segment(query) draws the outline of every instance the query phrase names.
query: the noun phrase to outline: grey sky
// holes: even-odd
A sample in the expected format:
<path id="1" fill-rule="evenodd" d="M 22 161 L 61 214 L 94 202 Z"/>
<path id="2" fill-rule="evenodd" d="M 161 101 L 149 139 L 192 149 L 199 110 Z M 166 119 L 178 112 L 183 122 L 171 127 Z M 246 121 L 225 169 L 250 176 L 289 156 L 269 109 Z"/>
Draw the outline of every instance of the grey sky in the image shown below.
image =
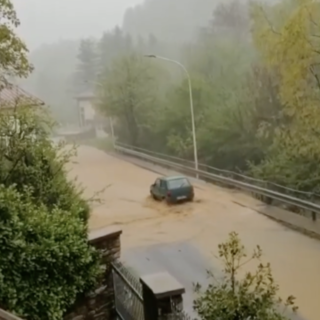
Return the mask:
<path id="1" fill-rule="evenodd" d="M 21 21 L 21 25 L 18 32 L 28 45 L 29 49 L 33 49 L 42 43 L 48 43 L 56 41 L 60 39 L 76 38 L 90 36 L 99 36 L 102 32 L 122 23 L 122 19 L 126 8 L 130 7 L 143 2 L 143 0 L 49 0 L 12 0 L 15 6 Z"/>

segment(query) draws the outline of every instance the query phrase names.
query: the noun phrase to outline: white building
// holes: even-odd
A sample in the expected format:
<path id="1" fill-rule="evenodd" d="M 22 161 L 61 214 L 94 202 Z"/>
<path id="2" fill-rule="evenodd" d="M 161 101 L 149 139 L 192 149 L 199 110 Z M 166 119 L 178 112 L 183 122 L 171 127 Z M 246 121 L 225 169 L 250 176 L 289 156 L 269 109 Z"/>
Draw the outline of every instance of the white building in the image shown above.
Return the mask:
<path id="1" fill-rule="evenodd" d="M 80 94 L 77 96 L 75 98 L 77 102 L 77 106 L 79 119 L 79 126 L 82 127 L 87 127 L 95 124 L 96 118 L 96 114 L 95 110 L 93 106 L 94 100 L 94 95 L 92 92 L 88 91 Z"/>

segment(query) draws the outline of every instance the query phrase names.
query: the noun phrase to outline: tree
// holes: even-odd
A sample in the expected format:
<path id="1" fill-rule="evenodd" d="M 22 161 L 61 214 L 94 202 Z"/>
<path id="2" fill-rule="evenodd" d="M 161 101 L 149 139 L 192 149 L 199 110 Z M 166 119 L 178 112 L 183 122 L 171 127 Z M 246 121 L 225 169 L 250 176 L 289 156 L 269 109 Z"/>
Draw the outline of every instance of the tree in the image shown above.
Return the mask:
<path id="1" fill-rule="evenodd" d="M 5 82 L 5 76 L 11 76 L 25 77 L 31 72 L 32 68 L 28 61 L 27 56 L 28 51 L 26 46 L 20 38 L 15 34 L 14 29 L 20 25 L 20 22 L 17 16 L 12 3 L 10 0 L 0 0 L 0 14 L 2 22 L 0 24 L 0 43 L 1 41 L 0 51 L 1 82 Z"/>
<path id="2" fill-rule="evenodd" d="M 45 319 L 60 320 L 75 301 L 78 296 L 90 290 L 99 279 L 100 273 L 99 255 L 88 243 L 87 234 L 88 230 L 89 204 L 83 197 L 81 190 L 67 178 L 65 165 L 71 155 L 64 153 L 62 149 L 54 147 L 49 139 L 52 128 L 42 109 L 36 107 L 38 101 L 22 94 L 15 99 L 16 91 L 9 88 L 7 94 L 0 102 L 0 246 L 0 306 L 26 319 Z M 0 4 L 0 12 L 2 19 L 0 26 L 1 47 L 0 54 L 2 89 L 6 84 L 6 76 L 27 76 L 31 68 L 26 57 L 27 48 L 14 33 L 12 29 L 20 24 L 10 0 L 2 0 Z"/>
<path id="3" fill-rule="evenodd" d="M 23 193 L 25 188 L 29 188 L 28 198 L 32 198 L 36 204 L 43 204 L 52 209 L 57 206 L 62 209 L 67 211 L 74 212 L 77 216 L 82 218 L 86 225 L 89 215 L 89 210 L 88 205 L 81 199 L 81 193 L 74 184 L 73 182 L 68 180 L 65 165 L 75 153 L 71 150 L 65 150 L 61 148 L 64 146 L 53 147 L 49 137 L 52 122 L 48 116 L 33 106 L 24 104 L 23 108 L 17 100 L 17 108 L 9 112 L 0 114 L 0 121 L 1 125 L 0 134 L 1 137 L 6 137 L 6 143 L 0 144 L 0 161 L 1 165 L 0 174 L 0 183 L 8 187 L 15 185 L 19 192 Z M 13 120 L 20 125 L 16 128 L 12 128 Z"/>
<path id="4" fill-rule="evenodd" d="M 249 258 L 245 249 L 242 244 L 237 233 L 231 232 L 227 241 L 218 245 L 218 254 L 223 266 L 223 270 L 221 279 L 217 280 L 212 273 L 208 273 L 214 281 L 203 292 L 200 285 L 196 285 L 196 292 L 198 295 L 194 302 L 194 309 L 198 312 L 200 319 L 205 320 L 217 319 L 224 320 L 242 320 L 253 319 L 276 320 L 290 320 L 286 315 L 280 312 L 280 308 L 284 303 L 285 310 L 293 310 L 294 312 L 298 309 L 294 304 L 294 297 L 290 296 L 285 302 L 277 296 L 278 292 L 278 287 L 273 278 L 270 264 L 263 264 L 260 260 L 262 251 L 258 245 Z M 255 272 L 246 272 L 242 280 L 240 277 L 241 270 L 247 263 L 256 261 L 257 265 Z"/>
<path id="5" fill-rule="evenodd" d="M 95 81 L 97 74 L 97 59 L 96 44 L 95 40 L 91 39 L 83 39 L 80 43 L 78 57 L 79 64 L 78 65 L 78 69 L 76 73 L 76 79 L 77 87 L 81 90 L 88 88 L 92 88 L 94 84 L 91 84 Z"/>
<path id="6" fill-rule="evenodd" d="M 130 34 L 124 34 L 122 30 L 118 26 L 111 31 L 104 33 L 100 40 L 98 44 L 98 63 L 99 75 L 100 81 L 104 77 L 106 77 L 108 72 L 110 72 L 111 67 L 113 60 L 120 56 L 128 55 L 134 51 L 134 45 Z"/>
<path id="7" fill-rule="evenodd" d="M 213 33 L 218 36 L 227 36 L 242 41 L 250 39 L 250 20 L 248 12 L 248 6 L 242 3 L 238 0 L 233 0 L 226 4 L 221 3 L 217 5 L 213 12 L 213 18 L 211 22 L 211 28 Z"/>
<path id="8" fill-rule="evenodd" d="M 187 79 L 184 79 L 180 85 L 176 85 L 167 93 L 166 105 L 158 119 L 159 135 L 163 137 L 169 153 L 173 153 L 178 156 L 192 160 L 194 159 L 193 150 L 192 130 L 190 104 L 190 94 Z M 208 107 L 209 89 L 202 80 L 203 79 L 192 78 L 192 88 L 194 108 L 195 124 L 197 132 L 199 134 L 199 128 L 205 124 L 205 119 L 204 115 Z"/>
<path id="9" fill-rule="evenodd" d="M 101 94 L 100 110 L 107 116 L 113 116 L 116 120 L 119 138 L 123 141 L 135 145 L 142 144 L 149 140 L 158 115 L 161 111 L 157 105 L 158 89 L 157 82 L 154 76 L 156 70 L 147 59 L 135 54 L 132 54 L 115 59 L 110 72 L 105 78 L 104 86 L 105 90 L 100 90 Z"/>
<path id="10" fill-rule="evenodd" d="M 88 243 L 87 234 L 88 230 L 89 204 L 75 183 L 67 178 L 66 164 L 73 154 L 65 150 L 65 145 L 53 146 L 49 137 L 51 130 L 51 122 L 43 112 L 32 104 L 28 105 L 26 101 L 17 101 L 16 106 L 0 113 L 0 227 L 0 305 L 7 310 L 15 313 L 25 319 L 44 319 L 60 320 L 65 312 L 72 306 L 78 296 L 90 290 L 100 277 L 99 255 Z M 2 110 L 6 107 L 2 103 Z"/>
<path id="11" fill-rule="evenodd" d="M 319 102 L 320 53 L 319 29 L 317 25 L 320 15 L 320 7 L 318 2 L 304 0 L 290 3 L 290 5 L 283 3 L 285 9 L 281 21 L 277 15 L 278 7 L 271 8 L 267 10 L 259 6 L 253 6 L 253 15 L 255 19 L 255 41 L 263 56 L 268 67 L 277 69 L 279 74 L 279 89 L 280 101 L 284 107 L 283 112 L 287 119 L 286 124 L 277 128 L 273 146 L 263 164 L 254 170 L 254 175 L 305 191 L 312 191 L 317 192 L 320 188 L 320 174 L 317 163 L 320 155 L 319 140 L 319 125 L 320 118 L 317 106 Z M 313 178 L 308 176 L 312 171 Z"/>

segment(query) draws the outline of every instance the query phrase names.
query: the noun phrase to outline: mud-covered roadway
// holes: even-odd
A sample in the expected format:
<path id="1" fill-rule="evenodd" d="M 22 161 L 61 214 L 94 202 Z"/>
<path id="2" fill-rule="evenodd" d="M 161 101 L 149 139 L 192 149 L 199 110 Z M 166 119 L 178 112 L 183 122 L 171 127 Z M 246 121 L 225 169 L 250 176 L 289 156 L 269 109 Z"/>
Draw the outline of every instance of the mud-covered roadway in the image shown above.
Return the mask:
<path id="1" fill-rule="evenodd" d="M 175 206 L 169 206 L 162 202 L 156 202 L 149 197 L 149 187 L 158 175 L 135 165 L 107 155 L 103 152 L 90 147 L 81 146 L 78 151 L 77 161 L 72 167 L 72 176 L 76 176 L 86 189 L 87 196 L 92 196 L 95 192 L 105 189 L 98 196 L 103 203 L 94 205 L 90 221 L 90 228 L 95 229 L 110 225 L 116 225 L 121 226 L 123 233 L 121 242 L 123 250 L 130 250 L 135 247 L 148 246 L 162 243 L 166 244 L 187 241 L 195 245 L 207 259 L 214 260 L 213 256 L 217 251 L 217 245 L 226 240 L 229 232 L 234 231 L 238 232 L 243 242 L 249 249 L 258 244 L 262 247 L 264 254 L 264 260 L 271 262 L 274 275 L 280 286 L 280 294 L 284 296 L 293 295 L 297 297 L 297 301 L 301 315 L 308 320 L 320 320 L 320 314 L 320 242 L 290 230 L 256 212 L 253 208 L 257 205 L 257 201 L 244 194 L 236 193 L 211 185 L 199 182 L 195 187 L 196 198 L 194 202 Z"/>

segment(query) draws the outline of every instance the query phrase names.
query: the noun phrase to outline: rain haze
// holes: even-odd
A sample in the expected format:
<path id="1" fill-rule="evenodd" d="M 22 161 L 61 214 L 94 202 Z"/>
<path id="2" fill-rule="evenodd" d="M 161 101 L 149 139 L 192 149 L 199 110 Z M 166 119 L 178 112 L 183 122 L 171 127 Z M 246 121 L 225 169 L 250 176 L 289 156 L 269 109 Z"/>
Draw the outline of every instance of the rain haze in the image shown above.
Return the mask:
<path id="1" fill-rule="evenodd" d="M 260 245 L 263 251 L 263 261 L 270 262 L 281 297 L 296 296 L 299 312 L 291 320 L 319 320 L 320 310 L 320 221 L 320 199 L 319 134 L 320 113 L 313 108 L 320 99 L 320 31 L 312 26 L 320 19 L 320 7 L 304 9 L 318 2 L 306 0 L 259 1 L 233 0 L 224 1 L 196 0 L 13 0 L 21 23 L 18 33 L 28 45 L 34 70 L 28 78 L 19 80 L 19 85 L 44 101 L 60 126 L 56 136 L 80 143 L 76 162 L 70 164 L 70 177 L 80 180 L 88 199 L 100 191 L 101 203 L 93 206 L 89 222 L 90 231 L 110 226 L 121 228 L 122 259 L 139 275 L 167 270 L 186 288 L 185 307 L 189 314 L 196 315 L 191 303 L 195 297 L 192 282 L 208 285 L 205 269 L 212 269 L 217 275 L 221 275 L 221 263 L 215 257 L 218 245 L 226 240 L 234 230 L 248 250 Z M 181 176 L 179 170 L 190 174 L 185 185 L 178 183 L 178 189 L 187 186 L 182 197 L 189 201 L 175 205 L 171 204 L 173 192 L 165 181 L 157 180 L 159 176 Z M 297 42 L 292 41 L 292 34 L 297 35 Z M 167 168 L 160 167 L 164 160 Z"/>
<path id="2" fill-rule="evenodd" d="M 48 0 L 44 1 L 38 0 L 12 0 L 15 6 L 22 24 L 19 30 L 19 32 L 28 45 L 31 50 L 44 43 L 50 43 L 65 39 L 75 39 L 92 36 L 97 37 L 105 31 L 111 29 L 117 25 L 121 25 L 125 10 L 129 7 L 134 6 L 142 2 L 142 0 L 119 0 L 115 1 L 109 0 L 94 0 L 90 1 L 74 0 L 69 0 L 65 1 L 61 0 Z"/>

